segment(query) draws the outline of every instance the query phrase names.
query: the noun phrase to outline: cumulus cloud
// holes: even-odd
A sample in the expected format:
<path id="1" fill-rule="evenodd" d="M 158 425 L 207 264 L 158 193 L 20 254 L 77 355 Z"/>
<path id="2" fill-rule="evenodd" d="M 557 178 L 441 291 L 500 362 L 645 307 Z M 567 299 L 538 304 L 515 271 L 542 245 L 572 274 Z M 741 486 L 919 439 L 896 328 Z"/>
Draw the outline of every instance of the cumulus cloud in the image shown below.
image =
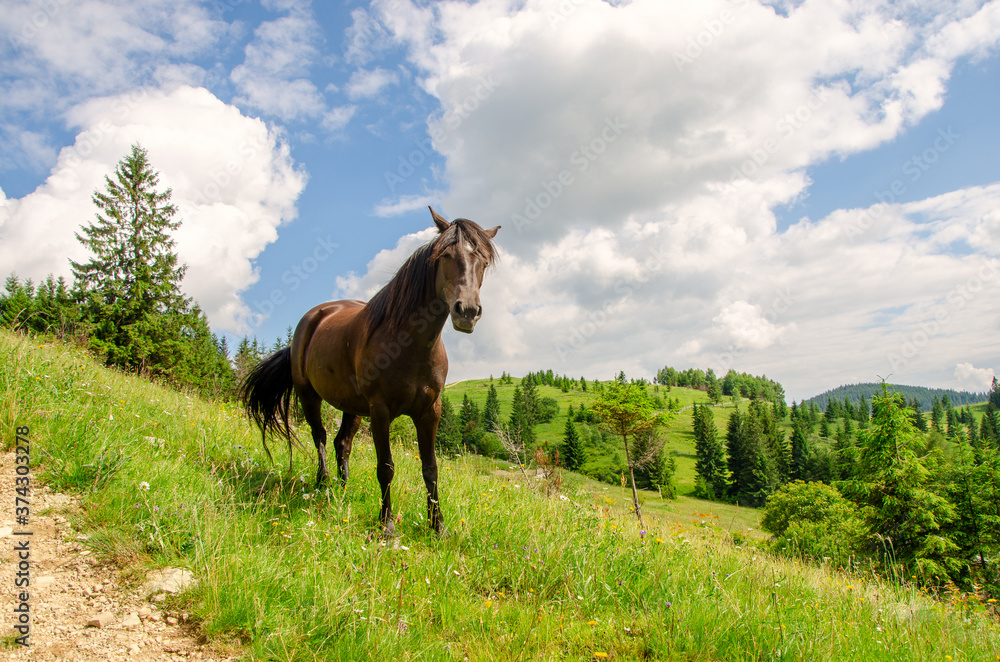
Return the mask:
<path id="1" fill-rule="evenodd" d="M 484 317 L 474 336 L 459 342 L 464 375 L 501 360 L 507 370 L 574 370 L 574 366 L 649 375 L 665 363 L 778 373 L 793 398 L 813 394 L 818 387 L 885 376 L 947 380 L 964 344 L 975 343 L 977 364 L 1000 359 L 981 339 L 995 336 L 998 320 L 982 296 L 950 304 L 958 288 L 998 255 L 997 186 L 967 189 L 917 203 L 844 210 L 779 231 L 773 210 L 808 193 L 810 165 L 880 146 L 941 107 L 956 59 L 995 50 L 997 1 L 980 6 L 946 3 L 926 12 L 885 4 L 799 2 L 780 11 L 751 1 L 664 2 L 660 0 L 420 4 L 402 0 L 376 0 L 369 15 L 408 52 L 408 64 L 422 87 L 442 104 L 427 126 L 436 150 L 445 156 L 446 207 L 488 226 L 501 223 L 505 261 L 484 287 Z"/>
<path id="2" fill-rule="evenodd" d="M 71 109 L 68 120 L 78 131 L 74 144 L 61 150 L 49 178 L 33 192 L 19 199 L 0 198 L 0 264 L 24 277 L 42 278 L 47 274 L 70 276 L 69 260 L 86 260 L 86 251 L 73 235 L 81 226 L 92 221 L 95 210 L 90 198 L 135 142 L 148 150 L 151 163 L 160 174 L 162 188 L 171 188 L 182 226 L 176 233 L 176 247 L 180 260 L 189 266 L 182 288 L 199 301 L 216 330 L 243 332 L 253 319 L 238 295 L 258 279 L 251 261 L 277 237 L 277 228 L 295 217 L 295 203 L 305 184 L 305 174 L 295 167 L 287 145 L 261 121 L 243 116 L 237 108 L 222 102 L 205 89 L 182 86 L 172 90 L 152 89 L 90 100 Z"/>
<path id="3" fill-rule="evenodd" d="M 360 69 L 354 72 L 348 81 L 346 89 L 348 95 L 352 100 L 375 97 L 385 88 L 398 83 L 398 76 L 395 72 L 391 72 L 377 67 L 371 70 Z"/>
<path id="4" fill-rule="evenodd" d="M 45 145 L 40 153 L 37 145 L 24 142 L 20 137 L 26 125 L 33 127 L 51 120 L 59 121 L 63 112 L 88 98 L 115 94 L 150 81 L 200 83 L 206 72 L 192 62 L 177 63 L 214 52 L 231 32 L 231 25 L 211 15 L 209 9 L 194 0 L 149 0 L 141 3 L 101 0 L 82 2 L 34 0 L 5 4 L 0 16 L 0 59 L 5 63 L 0 73 L 0 112 L 11 125 L 0 126 L 3 157 L 0 168 L 29 168 L 36 172 L 46 172 L 55 162 L 55 149 Z"/>
<path id="5" fill-rule="evenodd" d="M 991 368 L 975 368 L 972 363 L 964 362 L 955 366 L 954 376 L 959 383 L 961 388 L 965 388 L 975 391 L 985 391 L 989 389 L 995 376 L 995 371 Z"/>
<path id="6" fill-rule="evenodd" d="M 254 39 L 246 46 L 244 63 L 233 69 L 230 77 L 239 91 L 238 101 L 286 121 L 319 117 L 326 111 L 326 104 L 322 94 L 308 76 L 308 69 L 318 55 L 316 44 L 319 37 L 319 29 L 309 11 L 294 10 L 288 15 L 261 24 L 254 32 Z"/>

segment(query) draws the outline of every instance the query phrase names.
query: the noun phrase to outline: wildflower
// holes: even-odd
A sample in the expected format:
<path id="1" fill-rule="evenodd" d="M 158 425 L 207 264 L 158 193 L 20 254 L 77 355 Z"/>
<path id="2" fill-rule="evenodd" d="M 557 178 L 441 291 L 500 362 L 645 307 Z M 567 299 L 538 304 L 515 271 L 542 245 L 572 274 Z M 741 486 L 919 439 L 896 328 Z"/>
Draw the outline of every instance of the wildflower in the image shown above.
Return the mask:
<path id="1" fill-rule="evenodd" d="M 610 658 L 608 654 L 604 652 L 595 652 L 593 657 L 600 659 L 605 659 Z"/>
<path id="2" fill-rule="evenodd" d="M 141 481 L 138 486 L 139 491 L 148 491 L 150 487 L 149 483 L 145 481 Z"/>
<path id="3" fill-rule="evenodd" d="M 639 535 L 641 536 L 639 537 L 643 537 L 647 534 L 646 530 L 640 530 Z"/>
<path id="4" fill-rule="evenodd" d="M 597 621 L 593 620 L 591 620 L 587 622 L 587 625 L 594 626 L 598 625 L 597 624 Z"/>
<path id="5" fill-rule="evenodd" d="M 486 600 L 483 607 L 488 608 L 492 606 L 492 600 Z"/>

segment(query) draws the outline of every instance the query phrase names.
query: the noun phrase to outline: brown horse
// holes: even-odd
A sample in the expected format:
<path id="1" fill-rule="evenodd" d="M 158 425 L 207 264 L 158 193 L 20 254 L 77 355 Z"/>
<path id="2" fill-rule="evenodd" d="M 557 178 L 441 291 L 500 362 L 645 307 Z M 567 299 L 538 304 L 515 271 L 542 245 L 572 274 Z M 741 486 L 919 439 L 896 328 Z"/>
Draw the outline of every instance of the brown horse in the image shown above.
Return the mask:
<path id="1" fill-rule="evenodd" d="M 435 453 L 435 439 L 441 411 L 440 398 L 449 366 L 441 334 L 449 315 L 455 330 L 471 334 L 482 313 L 479 292 L 485 272 L 497 257 L 493 240 L 500 227 L 485 230 L 468 219 L 457 219 L 451 223 L 430 209 L 440 235 L 413 253 L 392 279 L 368 303 L 352 300 L 323 303 L 306 313 L 297 326 L 290 347 L 279 350 L 253 368 L 240 387 L 246 414 L 259 426 L 266 443 L 268 430 L 288 439 L 290 453 L 292 435 L 288 420 L 290 397 L 294 390 L 311 430 L 318 456 L 317 486 L 327 480 L 326 451 L 327 434 L 320 415 L 323 400 L 344 412 L 334 443 L 339 481 L 348 480 L 350 450 L 362 417 L 370 417 L 382 498 L 380 520 L 386 536 L 394 535 L 390 490 L 394 473 L 389 434 L 391 422 L 400 415 L 407 415 L 415 422 L 431 527 L 440 534 L 442 523 L 438 499 L 438 471 Z"/>

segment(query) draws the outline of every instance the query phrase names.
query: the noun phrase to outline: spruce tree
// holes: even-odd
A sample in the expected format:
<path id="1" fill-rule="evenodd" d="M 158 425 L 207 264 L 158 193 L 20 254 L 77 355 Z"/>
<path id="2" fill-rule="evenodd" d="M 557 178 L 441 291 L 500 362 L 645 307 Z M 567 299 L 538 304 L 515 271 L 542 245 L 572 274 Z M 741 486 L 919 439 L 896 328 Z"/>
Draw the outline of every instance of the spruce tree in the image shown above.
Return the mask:
<path id="1" fill-rule="evenodd" d="M 491 384 L 487 397 L 483 413 L 483 426 L 486 432 L 493 432 L 500 427 L 501 415 L 498 394 L 495 385 Z"/>
<path id="2" fill-rule="evenodd" d="M 585 461 L 585 453 L 583 445 L 575 426 L 571 416 L 567 418 L 561 450 L 562 461 L 564 466 L 568 469 L 574 471 L 578 471 Z"/>
<path id="3" fill-rule="evenodd" d="M 461 445 L 462 437 L 459 420 L 455 414 L 453 406 L 447 397 L 441 396 L 441 415 L 436 436 L 436 452 L 441 455 L 457 453 Z"/>
<path id="4" fill-rule="evenodd" d="M 119 162 L 113 178 L 105 176 L 105 191 L 96 191 L 92 199 L 98 210 L 96 221 L 83 228 L 77 239 L 87 247 L 92 255 L 89 261 L 81 263 L 71 261 L 77 296 L 82 300 L 87 318 L 92 327 L 92 346 L 105 355 L 108 364 L 136 371 L 168 371 L 179 362 L 186 348 L 180 337 L 191 302 L 179 290 L 185 267 L 178 264 L 171 233 L 179 227 L 175 206 L 170 203 L 171 190 L 158 191 L 159 176 L 152 168 L 145 149 L 133 144 L 131 152 Z"/>
<path id="5" fill-rule="evenodd" d="M 742 413 L 737 410 L 731 415 L 727 432 L 727 449 L 729 457 L 729 468 L 731 475 L 730 493 L 737 502 L 756 507 L 763 506 L 769 493 L 777 487 L 774 468 L 764 438 L 759 419 L 749 413 Z"/>
<path id="6" fill-rule="evenodd" d="M 510 433 L 515 439 L 515 441 L 526 448 L 533 446 L 535 442 L 535 437 L 532 424 L 529 420 L 524 396 L 521 387 L 516 386 L 512 403 L 512 409 L 508 427 Z"/>
<path id="7" fill-rule="evenodd" d="M 711 410 L 706 405 L 699 406 L 694 407 L 694 432 L 696 443 L 696 473 L 700 481 L 700 497 L 711 499 L 721 498 L 725 495 L 727 486 L 727 470 L 725 452 L 720 440 Z"/>
<path id="8" fill-rule="evenodd" d="M 956 544 L 943 535 L 942 528 L 956 516 L 955 507 L 932 489 L 928 458 L 923 456 L 924 448 L 914 429 L 906 410 L 904 397 L 897 393 L 890 393 L 883 383 L 883 393 L 873 397 L 872 425 L 859 433 L 859 445 L 852 478 L 841 483 L 841 492 L 860 507 L 872 537 L 872 552 L 887 554 L 886 563 L 900 562 L 910 571 L 927 579 L 945 580 L 961 565 Z"/>
<path id="9" fill-rule="evenodd" d="M 790 480 L 807 480 L 808 452 L 808 437 L 805 424 L 801 421 L 796 421 L 793 426 L 793 432 L 791 438 L 791 449 Z"/>

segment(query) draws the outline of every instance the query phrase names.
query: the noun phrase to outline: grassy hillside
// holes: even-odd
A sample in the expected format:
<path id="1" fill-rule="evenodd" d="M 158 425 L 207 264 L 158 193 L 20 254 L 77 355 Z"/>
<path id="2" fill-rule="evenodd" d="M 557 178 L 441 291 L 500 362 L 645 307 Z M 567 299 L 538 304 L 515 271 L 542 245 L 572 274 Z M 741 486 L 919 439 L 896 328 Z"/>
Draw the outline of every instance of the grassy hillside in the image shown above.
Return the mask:
<path id="1" fill-rule="evenodd" d="M 0 438 L 13 447 L 16 426 L 30 427 L 34 480 L 82 494 L 84 504 L 75 524 L 91 534 L 86 543 L 136 581 L 142 568 L 170 563 L 190 566 L 201 583 L 179 599 L 206 637 L 239 640 L 248 659 L 285 660 L 792 660 L 995 660 L 1000 649 L 1000 627 L 980 609 L 958 600 L 937 603 L 916 589 L 774 559 L 729 530 L 728 516 L 694 502 L 647 508 L 648 532 L 640 533 L 615 489 L 572 477 L 561 493 L 546 496 L 521 479 L 499 477 L 490 463 L 467 457 L 443 463 L 441 493 L 449 535 L 439 540 L 427 529 L 420 467 L 411 441 L 402 438 L 394 448 L 397 545 L 375 537 L 378 495 L 371 444 L 357 440 L 347 489 L 312 490 L 313 453 L 297 453 L 291 475 L 279 450 L 277 466 L 267 463 L 256 434 L 232 407 L 203 401 L 97 367 L 86 357 L 58 346 L 40 346 L 0 331 Z"/>
<path id="2" fill-rule="evenodd" d="M 695 441 L 693 431 L 693 404 L 710 404 L 710 400 L 704 391 L 689 388 L 648 385 L 648 391 L 651 396 L 660 398 L 665 403 L 668 399 L 680 404 L 682 410 L 661 431 L 665 439 L 667 450 L 674 455 L 677 466 L 676 479 L 680 495 L 692 493 L 695 485 Z M 546 443 L 551 447 L 556 447 L 562 442 L 566 420 L 570 406 L 577 412 L 583 404 L 590 408 L 596 398 L 596 394 L 593 388 L 585 392 L 577 388 L 564 393 L 558 388 L 542 385 L 537 387 L 539 398 L 551 397 L 559 404 L 559 412 L 552 421 L 538 425 L 535 429 L 539 445 Z M 503 420 L 509 419 L 514 391 L 521 381 L 515 378 L 511 384 L 503 384 L 498 380 L 469 380 L 446 386 L 445 395 L 459 408 L 465 396 L 483 409 L 491 383 L 497 389 Z M 722 432 L 726 429 L 729 414 L 734 410 L 731 402 L 711 409 L 715 415 L 717 428 Z M 620 445 L 616 442 L 607 447 L 588 447 L 588 455 L 595 456 L 601 453 L 612 453 Z"/>

